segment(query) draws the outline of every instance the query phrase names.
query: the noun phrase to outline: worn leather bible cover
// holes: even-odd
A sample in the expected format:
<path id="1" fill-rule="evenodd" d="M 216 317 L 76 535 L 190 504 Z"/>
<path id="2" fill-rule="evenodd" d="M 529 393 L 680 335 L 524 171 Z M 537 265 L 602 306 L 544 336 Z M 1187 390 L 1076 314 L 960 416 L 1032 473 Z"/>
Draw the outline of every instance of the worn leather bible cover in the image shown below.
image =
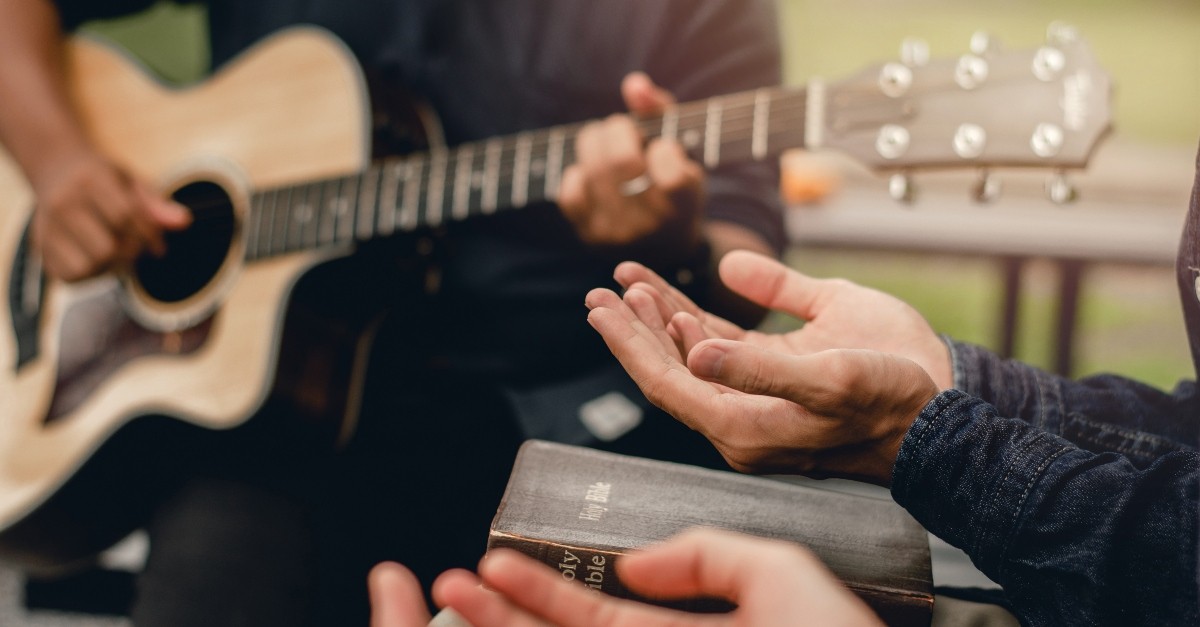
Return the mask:
<path id="1" fill-rule="evenodd" d="M 620 597 L 641 599 L 627 590 L 614 575 L 613 563 L 628 550 L 663 540 L 689 527 L 704 526 L 728 529 L 762 537 L 794 541 L 812 550 L 854 592 L 864 599 L 890 626 L 929 626 L 933 603 L 929 541 L 926 531 L 894 502 L 771 479 L 609 453 L 581 447 L 531 440 L 522 445 L 490 531 L 487 548 L 505 547 L 518 550 L 559 570 L 563 577 Z M 694 600 L 664 605 L 707 611 L 723 609 L 709 600 Z"/>

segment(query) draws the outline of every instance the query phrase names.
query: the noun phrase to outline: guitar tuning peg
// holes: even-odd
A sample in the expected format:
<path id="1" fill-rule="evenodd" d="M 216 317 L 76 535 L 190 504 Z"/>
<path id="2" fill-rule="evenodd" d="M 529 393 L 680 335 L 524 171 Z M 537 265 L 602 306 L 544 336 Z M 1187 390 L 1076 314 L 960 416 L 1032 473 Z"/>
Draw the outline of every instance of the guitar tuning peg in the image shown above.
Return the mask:
<path id="1" fill-rule="evenodd" d="M 983 55 L 989 52 L 996 52 L 999 48 L 999 42 L 988 33 L 984 31 L 978 31 L 971 36 L 969 47 L 972 52 L 977 55 Z"/>
<path id="2" fill-rule="evenodd" d="M 915 200 L 916 192 L 911 176 L 907 173 L 896 173 L 891 176 L 889 180 L 888 187 L 889 194 L 895 201 L 906 204 L 910 204 Z"/>
<path id="3" fill-rule="evenodd" d="M 1056 204 L 1063 205 L 1074 202 L 1078 197 L 1078 193 L 1075 187 L 1068 179 L 1064 172 L 1059 172 L 1051 177 L 1047 183 L 1047 193 L 1050 200 Z"/>
<path id="4" fill-rule="evenodd" d="M 998 198 L 1002 190 L 1002 183 L 994 174 L 984 168 L 980 171 L 980 175 L 973 188 L 972 193 L 975 201 L 982 204 L 990 203 Z"/>
<path id="5" fill-rule="evenodd" d="M 921 67 L 927 65 L 930 57 L 930 53 L 928 43 L 922 39 L 909 37 L 903 40 L 901 46 L 901 60 L 904 65 L 911 67 Z"/>
<path id="6" fill-rule="evenodd" d="M 1080 35 L 1078 29 L 1072 25 L 1059 21 L 1055 21 L 1050 24 L 1047 29 L 1047 43 L 1055 46 L 1062 47 L 1073 45 L 1080 40 Z"/>

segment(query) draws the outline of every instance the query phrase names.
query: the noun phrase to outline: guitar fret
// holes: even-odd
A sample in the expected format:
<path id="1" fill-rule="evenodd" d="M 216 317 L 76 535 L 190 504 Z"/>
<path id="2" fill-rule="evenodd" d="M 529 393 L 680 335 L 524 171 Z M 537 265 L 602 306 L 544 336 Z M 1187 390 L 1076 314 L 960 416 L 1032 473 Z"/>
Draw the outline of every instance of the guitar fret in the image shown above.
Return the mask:
<path id="1" fill-rule="evenodd" d="M 719 99 L 711 98 L 708 103 L 706 116 L 703 160 L 705 165 L 710 169 L 716 167 L 720 160 L 720 136 L 722 109 L 722 105 Z"/>
<path id="2" fill-rule="evenodd" d="M 461 220 L 469 216 L 469 204 L 471 192 L 471 181 L 473 174 L 474 146 L 469 144 L 459 149 L 455 177 L 452 214 L 454 218 Z"/>
<path id="3" fill-rule="evenodd" d="M 288 210 L 289 221 L 288 236 L 289 250 L 294 251 L 302 249 L 304 241 L 304 227 L 308 217 L 308 211 L 302 186 L 292 186 L 290 190 L 290 196 Z"/>
<path id="4" fill-rule="evenodd" d="M 446 176 L 446 157 L 445 150 L 439 150 L 430 155 L 430 171 L 427 178 L 428 186 L 425 192 L 425 220 L 427 225 L 434 226 L 440 225 L 444 211 Z"/>
<path id="5" fill-rule="evenodd" d="M 294 187 L 289 186 L 286 190 L 286 202 L 281 206 L 283 218 L 282 240 L 285 252 L 289 253 L 297 249 L 297 237 L 296 233 L 297 223 L 295 207 L 296 196 Z"/>
<path id="6" fill-rule="evenodd" d="M 318 233 L 317 237 L 318 243 L 322 245 L 331 244 L 335 241 L 336 233 L 335 229 L 336 223 L 336 215 L 333 201 L 336 196 L 339 185 L 339 180 L 335 179 L 322 183 L 321 188 L 321 200 L 318 204 Z"/>
<path id="7" fill-rule="evenodd" d="M 262 225 L 258 236 L 259 242 L 259 257 L 269 257 L 273 252 L 274 206 L 277 194 L 274 190 L 264 193 L 261 205 L 262 216 L 260 219 Z"/>
<path id="8" fill-rule="evenodd" d="M 258 250 L 258 235 L 261 224 L 261 207 L 262 199 L 260 194 L 252 194 L 248 213 L 244 218 L 245 232 L 245 243 L 244 258 L 248 260 L 256 259 L 260 256 Z"/>
<path id="9" fill-rule="evenodd" d="M 276 191 L 273 207 L 272 222 L 272 237 L 275 255 L 289 252 L 288 230 L 290 226 L 288 211 L 290 204 L 290 189 L 284 188 Z"/>
<path id="10" fill-rule="evenodd" d="M 483 188 L 481 194 L 481 209 L 484 214 L 494 213 L 498 208 L 499 175 L 502 147 L 502 141 L 498 138 L 494 138 L 487 141 L 485 151 L 485 158 Z"/>
<path id="11" fill-rule="evenodd" d="M 327 189 L 330 181 L 322 180 L 311 185 L 309 197 L 314 209 L 314 216 L 310 244 L 314 248 L 318 248 L 328 244 L 327 230 L 325 226 L 328 221 L 328 207 L 326 203 Z"/>
<path id="12" fill-rule="evenodd" d="M 661 134 L 662 138 L 673 141 L 677 141 L 678 135 L 679 112 L 677 107 L 673 106 L 665 111 L 662 118 L 662 130 Z"/>
<path id="13" fill-rule="evenodd" d="M 416 228 L 418 223 L 418 208 L 419 196 L 421 189 L 422 175 L 424 160 L 418 157 L 405 158 L 405 185 L 400 212 L 399 223 L 404 230 L 412 230 Z"/>
<path id="14" fill-rule="evenodd" d="M 310 243 L 310 247 L 317 248 L 328 243 L 326 226 L 328 219 L 327 192 L 329 181 L 323 180 L 312 183 L 309 190 L 309 198 L 313 207 L 313 218 Z"/>
<path id="15" fill-rule="evenodd" d="M 307 186 L 306 201 L 310 210 L 310 218 L 305 227 L 306 234 L 304 240 L 307 248 L 312 249 L 317 248 L 320 243 L 321 201 L 321 186 L 320 182 L 315 182 Z"/>
<path id="16" fill-rule="evenodd" d="M 299 222 L 297 218 L 297 208 L 296 204 L 299 199 L 296 188 L 290 186 L 286 188 L 287 196 L 286 203 L 282 205 L 284 226 L 282 236 L 284 243 L 285 252 L 293 252 L 299 249 L 300 239 L 300 235 L 298 231 Z"/>
<path id="17" fill-rule="evenodd" d="M 768 154 L 768 147 L 767 142 L 768 138 L 770 97 L 768 90 L 760 89 L 755 92 L 755 100 L 753 116 L 752 145 L 751 151 L 753 158 L 760 160 L 765 159 Z"/>
<path id="18" fill-rule="evenodd" d="M 814 77 L 808 82 L 805 116 L 805 122 L 802 135 L 802 145 L 806 148 L 812 150 L 823 147 L 824 141 L 824 134 L 826 94 L 824 81 L 818 77 Z"/>
<path id="19" fill-rule="evenodd" d="M 373 233 L 374 219 L 380 174 L 379 167 L 369 167 L 364 175 L 361 183 L 359 197 L 356 233 L 359 240 L 368 240 Z"/>
<path id="20" fill-rule="evenodd" d="M 333 211 L 335 218 L 335 240 L 341 243 L 352 241 L 354 237 L 354 225 L 357 205 L 358 177 L 352 176 L 340 179 L 337 196 L 334 201 Z"/>
<path id="21" fill-rule="evenodd" d="M 511 199 L 513 207 L 521 207 L 526 205 L 528 197 L 529 179 L 532 144 L 532 137 L 530 133 L 524 132 L 518 135 L 516 141 L 516 150 L 514 158 L 513 187 Z"/>
<path id="22" fill-rule="evenodd" d="M 556 198 L 561 181 L 564 156 L 565 133 L 563 127 L 556 127 L 549 132 L 549 143 L 547 151 L 547 160 L 545 170 L 545 176 L 544 197 L 548 199 Z"/>
<path id="23" fill-rule="evenodd" d="M 445 177 L 448 157 L 444 151 L 440 150 L 431 155 L 428 183 L 428 190 L 426 196 L 427 203 L 426 208 L 426 221 L 431 226 L 435 226 L 441 223 L 444 209 L 443 205 L 445 192 Z"/>
<path id="24" fill-rule="evenodd" d="M 379 234 L 384 236 L 391 235 L 395 229 L 397 209 L 396 199 L 398 194 L 403 163 L 399 161 L 389 161 L 383 167 L 383 175 L 381 185 L 377 226 Z"/>
<path id="25" fill-rule="evenodd" d="M 300 188 L 292 187 L 289 192 L 287 240 L 289 252 L 303 249 L 304 237 L 304 226 L 308 218 L 309 211 Z"/>
<path id="26" fill-rule="evenodd" d="M 280 188 L 276 197 L 275 212 L 275 227 L 274 236 L 276 245 L 279 249 L 277 254 L 285 254 L 291 252 L 291 231 L 293 224 L 291 213 L 291 188 Z"/>

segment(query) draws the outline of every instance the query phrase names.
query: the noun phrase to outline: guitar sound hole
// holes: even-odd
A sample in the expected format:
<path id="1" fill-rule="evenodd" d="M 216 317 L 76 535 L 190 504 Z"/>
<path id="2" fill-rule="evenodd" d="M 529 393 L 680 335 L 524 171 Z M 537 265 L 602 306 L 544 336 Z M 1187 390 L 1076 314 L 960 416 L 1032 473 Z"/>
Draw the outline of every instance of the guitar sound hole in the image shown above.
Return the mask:
<path id="1" fill-rule="evenodd" d="M 209 182 L 196 182 L 182 187 L 173 194 L 173 199 L 191 209 L 193 222 L 186 230 L 164 233 L 167 252 L 164 256 L 143 255 L 135 262 L 134 271 L 139 282 L 149 296 L 161 302 L 173 303 L 184 300 L 200 291 L 214 278 L 224 262 L 233 240 L 235 225 L 233 205 L 229 197 L 219 185 Z"/>

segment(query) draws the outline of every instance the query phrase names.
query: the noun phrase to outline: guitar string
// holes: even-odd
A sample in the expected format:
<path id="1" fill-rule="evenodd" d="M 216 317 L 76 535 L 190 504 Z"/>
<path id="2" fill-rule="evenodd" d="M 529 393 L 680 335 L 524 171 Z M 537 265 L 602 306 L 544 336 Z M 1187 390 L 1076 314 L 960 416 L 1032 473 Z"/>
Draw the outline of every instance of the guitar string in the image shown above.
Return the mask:
<path id="1" fill-rule="evenodd" d="M 416 160 L 428 163 L 436 159 L 443 160 L 447 166 L 454 165 L 457 169 L 457 154 L 463 147 L 472 146 L 477 150 L 481 142 L 470 142 L 438 153 L 425 152 L 407 156 L 393 157 L 374 163 L 370 167 L 378 170 L 389 165 L 409 160 Z M 754 140 L 753 115 L 723 119 L 723 128 L 720 134 L 723 145 Z M 361 179 L 362 175 L 351 176 L 317 181 L 258 191 L 254 195 L 276 194 L 308 188 L 325 188 L 335 183 L 343 184 L 352 180 Z M 513 147 L 501 146 L 500 170 L 506 170 L 516 162 L 514 158 L 516 139 L 505 135 L 497 141 L 512 141 Z M 784 125 L 788 122 L 804 119 L 801 107 L 785 116 L 776 116 L 768 122 L 772 125 Z M 768 137 L 783 136 L 802 133 L 802 128 L 784 128 L 777 130 L 768 130 Z M 207 209 L 228 204 L 225 199 L 203 203 L 194 203 L 188 206 L 193 209 Z M 531 144 L 531 153 L 549 145 L 549 141 L 542 142 L 539 136 Z M 659 121 L 648 121 L 643 126 L 658 129 Z M 429 181 L 428 168 L 423 168 L 422 182 Z M 564 147 L 568 144 L 574 144 L 574 137 L 568 137 L 564 140 Z M 703 131 L 699 124 L 686 129 Z M 406 185 L 416 182 L 405 178 L 400 179 Z M 751 126 L 736 125 L 751 120 Z M 658 136 L 647 131 L 646 136 Z M 455 153 L 455 156 L 447 156 L 443 153 Z M 220 218 L 225 216 L 217 215 L 206 217 Z M 445 181 L 448 186 L 453 181 Z M 206 216 L 196 216 L 203 220 Z M 473 167 L 470 172 L 477 173 Z"/>
<path id="2" fill-rule="evenodd" d="M 411 159 L 422 162 L 442 161 L 437 164 L 447 175 L 452 163 L 455 170 L 455 179 L 463 148 L 468 146 L 477 153 L 480 143 L 485 145 L 498 144 L 501 156 L 497 170 L 506 170 L 516 162 L 516 145 L 518 141 L 526 141 L 528 154 L 548 148 L 558 134 L 565 164 L 570 162 L 577 133 L 587 122 L 583 122 L 535 131 L 522 135 L 507 136 L 481 142 L 475 142 L 437 152 L 399 158 L 399 160 Z M 751 92 L 746 95 L 721 97 L 722 112 L 720 137 L 722 148 L 728 151 L 728 145 L 748 140 L 753 142 L 758 121 L 757 108 L 758 92 Z M 804 104 L 793 91 L 790 98 L 775 98 L 768 103 L 773 117 L 768 119 L 767 139 L 769 145 L 771 136 L 802 133 L 802 129 L 790 129 L 790 125 L 778 131 L 771 128 L 802 118 Z M 336 224 L 339 220 L 335 217 L 330 242 L 322 242 L 322 224 L 305 219 L 305 225 L 283 224 L 284 233 L 278 233 L 278 228 L 270 228 L 261 237 L 282 236 L 284 249 L 291 248 L 296 244 L 294 236 L 298 234 L 306 244 L 309 240 L 315 244 L 336 243 L 342 236 L 337 231 Z M 328 187 L 335 183 L 340 187 L 348 183 L 361 185 L 361 177 L 350 176 L 260 192 L 254 196 L 277 195 L 286 191 L 291 195 L 300 190 L 308 197 L 315 193 L 319 194 L 315 203 L 317 212 L 327 213 L 328 209 L 322 199 L 328 199 Z M 704 134 L 707 130 L 708 108 L 712 99 L 699 103 L 685 103 L 676 110 L 676 124 L 686 132 L 694 130 Z M 665 118 L 638 120 L 639 128 L 645 137 L 655 137 L 661 134 Z M 222 219 L 221 223 L 212 227 L 231 233 L 235 225 L 228 214 L 201 215 L 199 220 Z M 430 168 L 422 168 L 424 176 L 417 180 L 404 179 L 404 185 L 420 184 L 427 188 L 432 179 L 428 174 Z M 495 189 L 508 191 L 514 185 L 506 180 L 498 183 Z M 294 211 L 294 205 L 283 209 L 285 223 L 291 222 L 290 217 Z M 745 105 L 739 105 L 738 100 L 756 99 L 748 113 Z M 253 243 L 253 249 L 247 251 L 248 256 L 262 247 L 263 241 L 258 237 L 260 241 Z M 467 216 L 478 211 L 469 197 Z M 380 207 L 372 207 L 366 210 L 375 215 L 387 209 Z M 443 176 L 443 188 L 458 183 Z M 473 157 L 469 170 L 471 176 L 476 176 L 475 161 Z M 405 225 L 391 224 L 391 230 L 408 230 Z M 357 207 L 353 222 L 357 220 L 364 209 L 361 205 Z M 388 163 L 376 163 L 371 166 L 377 172 Z M 379 231 L 380 224 L 371 224 L 371 232 Z M 223 199 L 207 206 L 229 204 Z M 272 206 L 272 213 L 278 214 L 280 210 Z M 536 178 L 547 178 L 545 172 Z M 355 236 L 355 229 L 351 227 L 351 236 Z M 255 212 L 256 207 L 251 206 L 251 214 Z M 750 122 L 748 135 L 746 122 Z M 428 217 L 428 207 L 420 207 L 425 209 Z M 450 219 L 458 218 L 452 213 Z M 391 213 L 399 211 L 397 206 Z M 323 216 L 317 216 L 317 221 L 321 220 Z M 257 207 L 260 212 L 266 209 Z M 391 164 L 398 162 L 392 159 Z"/>
<path id="3" fill-rule="evenodd" d="M 342 179 L 327 179 L 254 192 L 255 196 L 262 196 L 303 190 L 307 192 L 327 190 L 330 185 L 344 185 L 350 181 Z M 446 166 L 453 166 L 457 169 L 458 159 L 452 157 L 429 153 L 396 157 L 375 163 L 370 167 L 379 169 L 397 161 L 412 160 L 429 162 L 435 159 L 443 160 Z M 748 133 L 743 125 L 733 130 L 727 130 L 733 124 L 725 124 L 725 130 L 720 133 L 722 150 L 729 144 L 754 141 L 754 127 L 750 126 Z M 514 141 L 514 148 L 504 147 L 500 148 L 499 170 L 506 171 L 516 162 Z M 188 204 L 188 208 L 195 210 L 205 210 L 229 204 L 228 198 L 221 197 L 208 202 Z M 801 130 L 785 130 L 768 131 L 768 137 L 785 137 L 789 135 L 799 135 Z M 772 123 L 803 119 L 797 113 L 786 117 L 776 117 Z M 550 142 L 540 142 L 535 140 L 530 151 L 534 152 L 547 147 Z M 194 215 L 195 220 L 220 219 L 225 215 Z M 568 137 L 563 140 L 564 149 L 574 143 L 574 137 Z M 405 177 L 397 180 L 408 186 L 416 182 Z M 420 180 L 425 184 L 430 178 L 426 169 Z M 478 173 L 478 169 L 472 167 L 469 172 Z M 447 150 L 455 154 L 460 148 Z M 452 181 L 447 180 L 445 185 L 450 185 Z M 478 143 L 461 145 L 474 145 L 478 148 Z M 361 179 L 361 177 L 350 177 L 350 179 Z M 476 158 L 471 164 L 475 165 Z"/>

